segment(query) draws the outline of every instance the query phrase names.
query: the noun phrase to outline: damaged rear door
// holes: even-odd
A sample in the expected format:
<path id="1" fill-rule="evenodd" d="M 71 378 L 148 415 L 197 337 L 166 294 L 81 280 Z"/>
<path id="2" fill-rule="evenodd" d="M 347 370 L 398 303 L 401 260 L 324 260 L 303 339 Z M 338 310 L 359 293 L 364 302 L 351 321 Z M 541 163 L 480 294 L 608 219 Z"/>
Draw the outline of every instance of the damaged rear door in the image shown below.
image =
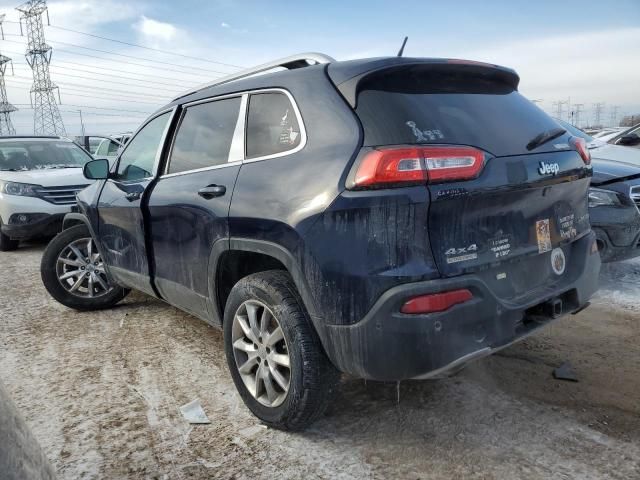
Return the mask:
<path id="1" fill-rule="evenodd" d="M 357 110 L 365 131 L 365 146 L 405 145 L 418 146 L 428 171 L 428 187 L 431 198 L 428 226 L 433 256 L 442 276 L 449 277 L 471 272 L 483 272 L 487 282 L 501 297 L 512 298 L 527 293 L 562 275 L 571 255 L 571 243 L 590 231 L 586 196 L 591 174 L 588 152 L 543 112 L 517 92 L 517 76 L 513 81 L 503 72 L 495 76 L 489 68 L 467 74 L 460 64 L 448 65 L 415 65 L 398 67 L 367 78 L 360 86 Z M 464 174 L 467 160 L 479 168 Z"/>

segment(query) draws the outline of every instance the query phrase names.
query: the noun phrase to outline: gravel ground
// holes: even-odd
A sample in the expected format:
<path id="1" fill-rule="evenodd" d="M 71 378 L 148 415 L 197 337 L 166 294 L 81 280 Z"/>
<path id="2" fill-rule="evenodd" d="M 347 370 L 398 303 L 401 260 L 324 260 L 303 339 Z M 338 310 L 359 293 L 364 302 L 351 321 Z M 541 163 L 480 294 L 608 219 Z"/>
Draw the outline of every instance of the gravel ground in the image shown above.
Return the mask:
<path id="1" fill-rule="evenodd" d="M 398 396 L 397 385 L 344 378 L 339 393 L 327 415 L 306 432 L 290 434 L 263 428 L 243 405 L 226 370 L 221 333 L 202 322 L 163 303 L 138 294 L 131 295 L 120 307 L 97 313 L 77 313 L 58 304 L 47 295 L 39 280 L 39 261 L 44 246 L 35 244 L 11 253 L 0 253 L 0 376 L 61 478 L 323 478 L 340 479 L 363 478 L 547 478 L 640 479 L 640 313 L 636 304 L 640 287 L 640 263 L 628 262 L 603 269 L 603 288 L 591 308 L 576 316 L 564 319 L 524 342 L 478 362 L 455 377 L 446 380 L 401 383 Z M 199 398 L 212 424 L 191 426 L 182 418 L 178 407 Z M 577 384 L 553 380 L 552 369 L 566 360 L 571 361 L 580 380 Z"/>

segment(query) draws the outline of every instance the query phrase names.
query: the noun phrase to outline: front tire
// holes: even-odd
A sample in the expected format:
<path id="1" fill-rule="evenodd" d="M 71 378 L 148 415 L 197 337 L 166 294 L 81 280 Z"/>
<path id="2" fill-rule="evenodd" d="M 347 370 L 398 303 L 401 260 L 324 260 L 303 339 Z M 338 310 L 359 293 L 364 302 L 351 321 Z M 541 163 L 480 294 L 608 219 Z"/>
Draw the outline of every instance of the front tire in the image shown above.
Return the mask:
<path id="1" fill-rule="evenodd" d="M 43 255 L 41 263 L 41 277 L 45 287 L 51 296 L 60 303 L 70 308 L 82 311 L 96 310 L 110 308 L 126 297 L 129 291 L 110 282 L 105 272 L 102 258 L 96 248 L 88 228 L 84 225 L 76 225 L 58 234 L 48 245 Z"/>
<path id="2" fill-rule="evenodd" d="M 227 301 L 224 317 L 224 339 L 227 362 L 236 387 L 245 404 L 255 416 L 271 427 L 286 430 L 300 430 L 309 425 L 325 412 L 340 375 L 326 356 L 291 278 L 286 271 L 272 270 L 251 275 L 240 280 L 233 288 Z"/>

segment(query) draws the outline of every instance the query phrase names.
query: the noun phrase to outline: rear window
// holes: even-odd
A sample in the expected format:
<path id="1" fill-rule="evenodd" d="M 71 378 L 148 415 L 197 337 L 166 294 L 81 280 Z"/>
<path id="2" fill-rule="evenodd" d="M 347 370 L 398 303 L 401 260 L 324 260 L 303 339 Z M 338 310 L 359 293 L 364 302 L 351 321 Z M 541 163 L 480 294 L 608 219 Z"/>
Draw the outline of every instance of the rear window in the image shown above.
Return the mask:
<path id="1" fill-rule="evenodd" d="M 407 67 L 364 79 L 359 89 L 356 112 L 364 126 L 365 146 L 408 144 L 454 144 L 475 146 L 497 156 L 512 155 L 527 153 L 526 146 L 534 137 L 543 132 L 557 127 L 556 123 L 540 109 L 526 99 L 511 86 L 494 79 L 452 72 L 433 72 L 415 67 Z M 536 151 L 553 151 L 555 141 L 541 146 Z"/>

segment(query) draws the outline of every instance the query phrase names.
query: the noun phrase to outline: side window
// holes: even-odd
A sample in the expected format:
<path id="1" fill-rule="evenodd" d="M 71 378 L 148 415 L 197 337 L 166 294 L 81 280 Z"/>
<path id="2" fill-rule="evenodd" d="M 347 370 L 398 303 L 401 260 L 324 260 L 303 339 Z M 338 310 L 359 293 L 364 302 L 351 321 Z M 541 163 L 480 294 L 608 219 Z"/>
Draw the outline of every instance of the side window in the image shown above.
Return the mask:
<path id="1" fill-rule="evenodd" d="M 240 108 L 241 98 L 237 97 L 190 106 L 186 109 L 177 132 L 169 164 L 168 173 L 175 173 L 204 168 L 227 163 Z"/>
<path id="2" fill-rule="evenodd" d="M 117 179 L 122 180 L 137 180 L 152 176 L 155 160 L 158 152 L 161 147 L 161 142 L 163 134 L 170 117 L 170 111 L 157 117 L 147 124 L 131 141 L 127 148 L 123 153 L 120 158 L 117 171 Z"/>
<path id="3" fill-rule="evenodd" d="M 246 158 L 249 159 L 282 153 L 296 148 L 301 143 L 301 130 L 292 104 L 287 96 L 282 93 L 262 93 L 250 95 L 247 123 L 246 144 Z"/>
<path id="4" fill-rule="evenodd" d="M 107 156 L 116 156 L 119 150 L 120 146 L 119 144 L 114 141 L 110 140 L 108 146 Z"/>

